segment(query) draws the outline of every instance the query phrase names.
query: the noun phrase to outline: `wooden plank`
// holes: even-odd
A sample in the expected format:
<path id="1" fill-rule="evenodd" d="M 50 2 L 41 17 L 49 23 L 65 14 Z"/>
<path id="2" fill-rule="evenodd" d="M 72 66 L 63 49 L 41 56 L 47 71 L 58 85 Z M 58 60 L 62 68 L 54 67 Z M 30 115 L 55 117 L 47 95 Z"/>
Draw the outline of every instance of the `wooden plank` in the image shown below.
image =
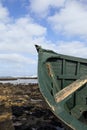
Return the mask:
<path id="1" fill-rule="evenodd" d="M 65 59 L 63 59 L 63 67 L 62 70 L 63 68 L 62 73 L 64 75 L 66 70 Z"/>
<path id="2" fill-rule="evenodd" d="M 48 70 L 48 74 L 51 78 L 51 79 L 53 82 L 53 86 L 55 86 L 54 90 L 56 87 L 56 90 L 60 90 L 59 89 L 56 79 L 55 74 L 53 72 L 52 67 L 50 63 L 46 63 L 46 66 Z"/>
<path id="3" fill-rule="evenodd" d="M 77 73 L 75 74 L 79 75 L 80 71 L 79 73 L 80 69 L 80 62 L 78 62 L 77 65 Z"/>
<path id="4" fill-rule="evenodd" d="M 62 75 L 65 75 L 66 67 L 65 63 L 65 59 L 63 59 L 63 64 L 62 71 Z M 61 89 L 63 89 L 65 81 L 65 80 L 64 76 L 61 81 L 62 82 L 61 87 Z"/>
<path id="5" fill-rule="evenodd" d="M 60 102 L 66 98 L 73 93 L 78 89 L 82 87 L 86 82 L 87 84 L 87 76 L 83 76 L 85 77 L 82 77 L 79 79 L 75 81 L 60 91 L 56 94 L 55 95 L 55 99 L 57 103 Z"/>
<path id="6" fill-rule="evenodd" d="M 61 74 L 57 76 L 57 79 L 66 79 L 64 80 L 69 79 L 74 79 L 74 80 L 79 78 L 79 75 L 70 75 L 68 74 L 62 75 Z"/>

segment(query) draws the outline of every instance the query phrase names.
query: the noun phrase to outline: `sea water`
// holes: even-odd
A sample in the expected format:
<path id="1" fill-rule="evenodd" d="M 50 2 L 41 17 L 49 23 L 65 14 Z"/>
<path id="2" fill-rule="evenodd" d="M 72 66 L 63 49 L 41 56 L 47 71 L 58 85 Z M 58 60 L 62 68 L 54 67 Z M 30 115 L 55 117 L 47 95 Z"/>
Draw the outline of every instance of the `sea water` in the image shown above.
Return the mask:
<path id="1" fill-rule="evenodd" d="M 5 83 L 18 84 L 27 84 L 25 85 L 30 84 L 37 84 L 38 82 L 38 80 L 36 79 L 19 79 L 15 80 L 0 80 L 0 83 Z"/>

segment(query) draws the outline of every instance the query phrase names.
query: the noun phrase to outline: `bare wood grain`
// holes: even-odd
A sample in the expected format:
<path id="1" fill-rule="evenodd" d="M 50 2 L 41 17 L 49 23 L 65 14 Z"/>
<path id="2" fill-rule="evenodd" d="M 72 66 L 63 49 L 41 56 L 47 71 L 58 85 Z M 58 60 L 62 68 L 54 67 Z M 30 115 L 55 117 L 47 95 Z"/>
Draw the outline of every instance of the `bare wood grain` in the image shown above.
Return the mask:
<path id="1" fill-rule="evenodd" d="M 82 77 L 69 85 L 63 89 L 55 95 L 55 99 L 57 103 L 60 102 L 66 98 L 80 88 L 86 83 L 87 83 L 87 76 L 83 76 L 85 77 Z"/>

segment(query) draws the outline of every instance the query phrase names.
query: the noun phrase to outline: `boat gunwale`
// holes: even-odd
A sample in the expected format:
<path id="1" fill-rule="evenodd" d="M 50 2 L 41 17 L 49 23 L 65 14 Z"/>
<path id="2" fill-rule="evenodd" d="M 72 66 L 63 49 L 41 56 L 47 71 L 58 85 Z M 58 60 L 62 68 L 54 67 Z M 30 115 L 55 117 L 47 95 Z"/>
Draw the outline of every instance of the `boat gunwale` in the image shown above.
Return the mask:
<path id="1" fill-rule="evenodd" d="M 51 55 L 47 57 L 46 62 L 49 58 L 60 58 L 61 59 L 69 60 L 74 62 L 81 62 L 81 63 L 84 63 L 84 62 L 87 63 L 87 58 L 79 57 L 78 56 L 68 55 L 68 54 L 61 54 L 61 53 L 55 52 L 51 50 L 43 49 L 41 48 L 39 49 L 38 53 L 40 54 L 40 53 L 43 54 L 43 55 L 47 53 Z M 53 54 L 55 55 L 53 56 Z M 51 56 L 52 55 L 52 56 Z M 78 60 L 78 61 L 77 61 Z"/>

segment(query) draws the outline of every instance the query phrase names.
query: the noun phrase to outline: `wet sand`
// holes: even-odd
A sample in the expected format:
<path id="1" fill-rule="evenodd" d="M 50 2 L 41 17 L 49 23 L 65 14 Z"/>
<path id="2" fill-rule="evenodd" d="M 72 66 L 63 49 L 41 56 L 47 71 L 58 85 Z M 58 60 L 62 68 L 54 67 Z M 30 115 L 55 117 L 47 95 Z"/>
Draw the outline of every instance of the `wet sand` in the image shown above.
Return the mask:
<path id="1" fill-rule="evenodd" d="M 65 126 L 58 120 L 50 110 L 48 106 L 44 100 L 40 92 L 37 84 L 32 84 L 24 85 L 20 84 L 16 85 L 10 84 L 2 84 L 1 82 L 0 87 L 0 130 L 65 130 Z M 66 130 L 69 130 L 69 128 L 66 128 Z"/>

